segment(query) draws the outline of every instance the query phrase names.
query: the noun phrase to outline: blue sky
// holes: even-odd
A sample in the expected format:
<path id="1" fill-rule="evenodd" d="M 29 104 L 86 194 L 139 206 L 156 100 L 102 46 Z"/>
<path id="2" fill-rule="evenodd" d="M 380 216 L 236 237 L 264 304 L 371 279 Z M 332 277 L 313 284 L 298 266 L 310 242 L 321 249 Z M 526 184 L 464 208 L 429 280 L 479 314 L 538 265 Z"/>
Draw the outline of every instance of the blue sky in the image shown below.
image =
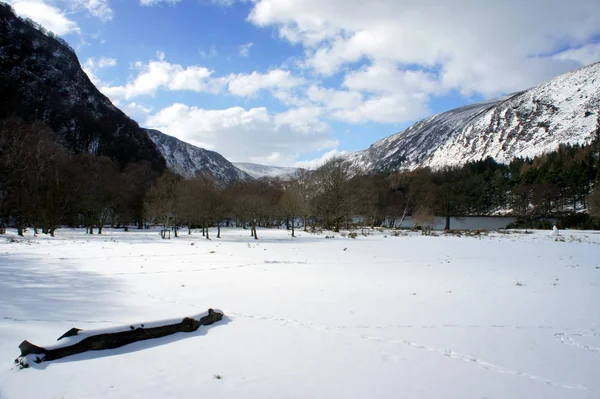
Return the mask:
<path id="1" fill-rule="evenodd" d="M 436 1 L 430 0 L 252 0 L 10 0 L 17 13 L 32 19 L 65 38 L 75 49 L 84 68 L 97 87 L 142 126 L 156 128 L 191 143 L 219 152 L 230 160 L 279 165 L 314 165 L 330 155 L 367 148 L 373 142 L 403 129 L 423 117 L 477 101 L 530 87 L 561 73 L 600 60 L 600 17 L 598 0 L 535 0 L 494 2 L 469 0 Z"/>

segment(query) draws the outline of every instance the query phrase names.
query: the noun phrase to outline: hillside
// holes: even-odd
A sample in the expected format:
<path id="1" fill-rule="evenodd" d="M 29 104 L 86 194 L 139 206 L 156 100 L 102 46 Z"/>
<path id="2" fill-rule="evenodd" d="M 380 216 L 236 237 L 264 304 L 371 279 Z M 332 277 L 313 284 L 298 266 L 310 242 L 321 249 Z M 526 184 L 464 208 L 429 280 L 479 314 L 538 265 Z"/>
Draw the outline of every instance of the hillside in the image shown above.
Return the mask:
<path id="1" fill-rule="evenodd" d="M 168 167 L 177 173 L 187 178 L 192 177 L 200 173 L 208 173 L 212 175 L 219 181 L 226 183 L 231 183 L 238 180 L 252 179 L 249 175 L 236 167 L 221 155 L 213 151 L 203 149 L 182 141 L 174 137 L 165 134 L 157 130 L 146 129 L 147 134 L 156 145 L 167 163 Z"/>
<path id="2" fill-rule="evenodd" d="M 517 157 L 531 157 L 555 150 L 561 144 L 585 144 L 591 142 L 598 123 L 600 104 L 600 62 L 559 76 L 534 88 L 505 97 L 459 108 L 426 118 L 401 132 L 378 141 L 365 150 L 351 153 L 344 157 L 367 172 L 388 169 L 413 169 L 426 166 L 437 168 L 460 165 L 470 161 L 482 160 L 489 156 L 500 162 L 506 163 Z"/>
<path id="3" fill-rule="evenodd" d="M 141 160 L 149 160 L 157 171 L 165 168 L 165 161 L 143 129 L 114 105 L 92 83 L 82 69 L 75 53 L 65 42 L 30 21 L 16 17 L 8 5 L 0 3 L 0 98 L 0 118 L 17 115 L 27 121 L 42 121 L 56 132 L 62 145 L 74 153 L 87 152 L 98 155 L 107 155 L 121 165 Z"/>
<path id="4" fill-rule="evenodd" d="M 292 179 L 297 176 L 302 172 L 302 168 L 288 167 L 270 166 L 251 163 L 246 163 L 234 162 L 233 164 L 239 169 L 245 172 L 254 178 L 258 179 L 266 177 L 271 178 L 277 177 L 283 180 L 288 180 Z"/>

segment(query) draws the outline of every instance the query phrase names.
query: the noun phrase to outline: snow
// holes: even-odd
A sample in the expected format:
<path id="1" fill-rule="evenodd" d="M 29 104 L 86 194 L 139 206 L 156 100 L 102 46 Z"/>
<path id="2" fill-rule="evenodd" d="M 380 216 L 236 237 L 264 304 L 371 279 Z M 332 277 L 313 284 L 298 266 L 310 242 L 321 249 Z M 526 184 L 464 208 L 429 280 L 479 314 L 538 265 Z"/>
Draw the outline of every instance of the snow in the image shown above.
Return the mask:
<path id="1" fill-rule="evenodd" d="M 260 179 L 266 177 L 271 178 L 278 177 L 283 180 L 290 180 L 296 177 L 301 173 L 303 169 L 294 167 L 289 167 L 271 166 L 249 163 L 234 162 L 233 165 L 244 172 L 256 179 Z"/>
<path id="2" fill-rule="evenodd" d="M 374 171 L 381 169 L 414 169 L 427 166 L 436 169 L 448 166 L 456 166 L 471 161 L 482 160 L 489 156 L 501 163 L 508 163 L 515 157 L 533 157 L 556 150 L 560 144 L 588 144 L 593 140 L 600 114 L 600 63 L 596 63 L 559 76 L 526 91 L 466 106 L 426 118 L 403 131 L 378 141 L 366 150 L 349 153 L 343 157 L 358 167 Z"/>
<path id="3" fill-rule="evenodd" d="M 234 166 L 234 165 L 218 153 L 200 148 L 153 129 L 144 129 L 149 137 L 154 143 L 165 159 L 168 167 L 177 173 L 187 178 L 191 178 L 199 174 L 208 172 L 218 180 L 225 183 L 231 183 L 240 180 L 252 179 L 250 175 Z"/>
<path id="4" fill-rule="evenodd" d="M 329 398 L 597 398 L 600 393 L 597 371 L 600 365 L 600 233 L 561 230 L 558 238 L 550 231 L 511 231 L 473 237 L 446 235 L 428 237 L 413 233 L 384 231 L 353 239 L 328 232 L 316 235 L 300 232 L 295 240 L 284 229 L 258 230 L 259 241 L 252 239 L 248 230 L 223 228 L 221 239 L 205 240 L 198 232 L 177 239 L 161 240 L 157 231 L 107 231 L 102 235 L 87 236 L 82 230 L 61 229 L 55 239 L 46 236 L 18 238 L 12 230 L 0 238 L 0 399 L 43 398 Z M 72 327 L 96 330 L 198 314 L 212 307 L 224 310 L 225 319 L 194 332 L 134 343 L 114 350 L 89 352 L 19 370 L 13 363 L 22 339 L 41 346 L 52 342 Z"/>

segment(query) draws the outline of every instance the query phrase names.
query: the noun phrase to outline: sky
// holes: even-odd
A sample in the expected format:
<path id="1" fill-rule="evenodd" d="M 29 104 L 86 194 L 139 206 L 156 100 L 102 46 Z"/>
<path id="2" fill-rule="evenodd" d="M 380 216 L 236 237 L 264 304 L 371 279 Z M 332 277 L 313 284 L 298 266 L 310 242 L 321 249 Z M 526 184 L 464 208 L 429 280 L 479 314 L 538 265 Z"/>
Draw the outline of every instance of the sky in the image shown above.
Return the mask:
<path id="1" fill-rule="evenodd" d="M 84 69 L 97 88 L 142 126 L 156 129 L 197 146 L 219 152 L 231 161 L 273 165 L 311 167 L 336 154 L 364 149 L 376 141 L 400 131 L 424 117 L 475 102 L 529 88 L 562 73 L 600 60 L 600 0 L 241 0 L 9 0 L 19 16 L 28 17 L 64 38 L 75 50 Z"/>

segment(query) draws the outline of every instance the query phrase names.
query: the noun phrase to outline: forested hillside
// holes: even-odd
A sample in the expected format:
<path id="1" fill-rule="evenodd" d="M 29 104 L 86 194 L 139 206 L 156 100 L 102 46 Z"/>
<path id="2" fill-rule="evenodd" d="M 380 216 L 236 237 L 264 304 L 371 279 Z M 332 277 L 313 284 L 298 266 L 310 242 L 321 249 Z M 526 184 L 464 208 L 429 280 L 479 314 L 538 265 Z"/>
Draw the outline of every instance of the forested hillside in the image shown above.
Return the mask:
<path id="1" fill-rule="evenodd" d="M 129 163 L 144 160 L 148 161 L 156 171 L 162 171 L 165 167 L 165 160 L 143 129 L 114 105 L 94 86 L 82 69 L 75 53 L 64 41 L 32 21 L 18 18 L 8 4 L 0 3 L 0 118 L 16 116 L 28 122 L 43 123 L 54 131 L 60 145 L 74 153 L 88 153 L 107 156 L 123 167 Z"/>
<path id="2" fill-rule="evenodd" d="M 408 214 L 421 227 L 431 226 L 434 216 L 446 216 L 448 229 L 450 218 L 471 215 L 516 215 L 528 226 L 552 227 L 540 223 L 546 217 L 558 217 L 560 227 L 599 228 L 600 207 L 599 172 L 600 127 L 593 142 L 586 146 L 561 145 L 557 151 L 530 159 L 516 159 L 506 166 L 490 158 L 459 167 L 434 170 L 423 168 L 415 171 L 358 175 L 351 164 L 340 158 L 333 159 L 315 171 L 302 173 L 293 180 L 267 179 L 239 181 L 226 184 L 207 173 L 187 179 L 168 170 L 159 176 L 147 161 L 132 163 L 123 168 L 107 157 L 84 154 L 73 155 L 57 144 L 55 135 L 49 127 L 41 124 L 29 124 L 18 118 L 0 120 L 0 225 L 16 226 L 22 235 L 27 227 L 51 234 L 60 225 L 86 226 L 89 233 L 101 233 L 104 226 L 123 227 L 159 224 L 165 229 L 218 227 L 223 223 L 251 227 L 253 236 L 257 237 L 256 226 L 294 228 L 298 221 L 306 229 L 338 229 L 358 223 L 362 225 L 396 227 Z"/>

